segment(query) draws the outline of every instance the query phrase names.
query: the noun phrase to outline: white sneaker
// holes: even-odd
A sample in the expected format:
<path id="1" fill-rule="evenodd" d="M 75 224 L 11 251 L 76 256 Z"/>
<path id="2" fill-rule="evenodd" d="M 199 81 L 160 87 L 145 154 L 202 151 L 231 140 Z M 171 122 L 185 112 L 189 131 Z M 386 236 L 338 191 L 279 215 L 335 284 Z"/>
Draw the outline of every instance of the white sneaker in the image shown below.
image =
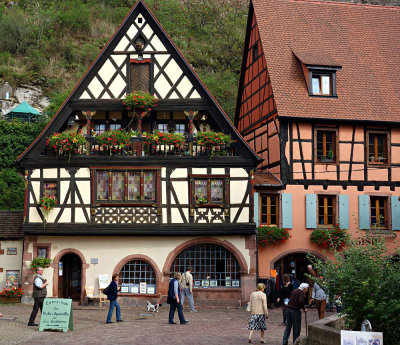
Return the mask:
<path id="1" fill-rule="evenodd" d="M 191 310 L 189 311 L 191 312 L 197 312 L 197 310 L 195 309 Z"/>

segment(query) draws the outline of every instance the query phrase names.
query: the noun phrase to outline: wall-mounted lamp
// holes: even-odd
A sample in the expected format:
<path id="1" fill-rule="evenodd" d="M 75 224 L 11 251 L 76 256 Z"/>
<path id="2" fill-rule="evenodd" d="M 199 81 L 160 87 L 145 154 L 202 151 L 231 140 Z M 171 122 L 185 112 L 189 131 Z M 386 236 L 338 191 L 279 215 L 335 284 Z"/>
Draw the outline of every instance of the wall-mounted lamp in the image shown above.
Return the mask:
<path id="1" fill-rule="evenodd" d="M 143 39 L 139 38 L 135 41 L 135 48 L 138 52 L 139 51 L 143 50 L 145 43 Z"/>

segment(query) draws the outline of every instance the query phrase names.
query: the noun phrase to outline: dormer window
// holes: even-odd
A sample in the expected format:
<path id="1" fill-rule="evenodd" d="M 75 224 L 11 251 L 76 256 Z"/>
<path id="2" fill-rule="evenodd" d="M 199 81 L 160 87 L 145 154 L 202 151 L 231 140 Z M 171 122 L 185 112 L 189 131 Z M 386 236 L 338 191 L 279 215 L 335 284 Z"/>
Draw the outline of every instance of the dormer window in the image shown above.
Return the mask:
<path id="1" fill-rule="evenodd" d="M 332 81 L 332 77 L 330 74 L 322 75 L 313 72 L 312 77 L 312 94 L 314 95 L 318 95 L 329 96 L 331 95 L 332 87 L 331 88 Z"/>

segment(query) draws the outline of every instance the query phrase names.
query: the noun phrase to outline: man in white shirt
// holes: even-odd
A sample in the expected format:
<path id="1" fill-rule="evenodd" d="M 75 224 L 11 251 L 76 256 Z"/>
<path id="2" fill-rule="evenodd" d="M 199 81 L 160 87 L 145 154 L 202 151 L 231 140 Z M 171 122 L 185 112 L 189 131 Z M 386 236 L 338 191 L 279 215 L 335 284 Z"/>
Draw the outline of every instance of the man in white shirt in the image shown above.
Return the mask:
<path id="1" fill-rule="evenodd" d="M 186 272 L 182 275 L 180 282 L 180 286 L 182 291 L 181 301 L 182 307 L 183 305 L 185 300 L 185 296 L 187 296 L 189 301 L 190 308 L 190 312 L 196 312 L 198 311 L 194 308 L 193 289 L 193 277 L 191 273 L 192 269 L 191 267 L 188 267 Z"/>
<path id="2" fill-rule="evenodd" d="M 47 295 L 47 287 L 48 283 L 47 279 L 43 278 L 43 267 L 36 267 L 36 273 L 34 281 L 32 297 L 34 297 L 34 303 L 32 312 L 29 321 L 28 326 L 39 326 L 35 323 L 35 319 L 39 309 L 40 309 L 42 313 L 43 306 L 43 302 Z"/>

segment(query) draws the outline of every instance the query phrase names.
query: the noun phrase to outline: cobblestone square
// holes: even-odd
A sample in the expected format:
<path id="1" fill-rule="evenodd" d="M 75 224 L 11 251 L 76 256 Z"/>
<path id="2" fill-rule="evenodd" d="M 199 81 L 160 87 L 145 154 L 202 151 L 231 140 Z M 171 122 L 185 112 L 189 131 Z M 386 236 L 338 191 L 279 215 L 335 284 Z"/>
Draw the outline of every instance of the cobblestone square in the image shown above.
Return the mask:
<path id="1" fill-rule="evenodd" d="M 67 333 L 49 331 L 39 332 L 37 327 L 28 327 L 27 322 L 33 306 L 27 305 L 14 304 L 12 305 L 0 305 L 0 312 L 4 315 L 0 320 L 0 345 L 22 344 L 29 345 L 38 344 L 42 345 L 67 344 L 79 345 L 84 344 L 127 344 L 162 345 L 175 344 L 217 344 L 238 345 L 247 343 L 248 331 L 246 330 L 248 319 L 250 314 L 243 309 L 214 308 L 200 307 L 197 313 L 189 313 L 188 309 L 184 309 L 185 317 L 190 323 L 186 325 L 171 325 L 167 324 L 169 307 L 166 303 L 162 306 L 159 313 L 147 313 L 146 308 L 122 308 L 123 323 L 105 324 L 108 308 L 86 307 L 75 307 L 73 311 L 74 321 L 74 330 Z M 282 309 L 269 309 L 270 317 L 267 321 L 266 343 L 272 345 L 281 345 L 284 327 L 280 325 L 282 321 Z M 308 324 L 318 319 L 316 309 L 310 309 L 307 316 Z M 254 332 L 253 337 L 253 343 L 260 344 L 259 332 Z M 302 320 L 302 336 L 306 333 L 303 313 Z M 40 312 L 35 322 L 39 322 Z M 326 313 L 327 317 L 334 313 Z M 115 322 L 115 312 L 112 320 Z M 175 315 L 175 321 L 179 321 Z"/>

